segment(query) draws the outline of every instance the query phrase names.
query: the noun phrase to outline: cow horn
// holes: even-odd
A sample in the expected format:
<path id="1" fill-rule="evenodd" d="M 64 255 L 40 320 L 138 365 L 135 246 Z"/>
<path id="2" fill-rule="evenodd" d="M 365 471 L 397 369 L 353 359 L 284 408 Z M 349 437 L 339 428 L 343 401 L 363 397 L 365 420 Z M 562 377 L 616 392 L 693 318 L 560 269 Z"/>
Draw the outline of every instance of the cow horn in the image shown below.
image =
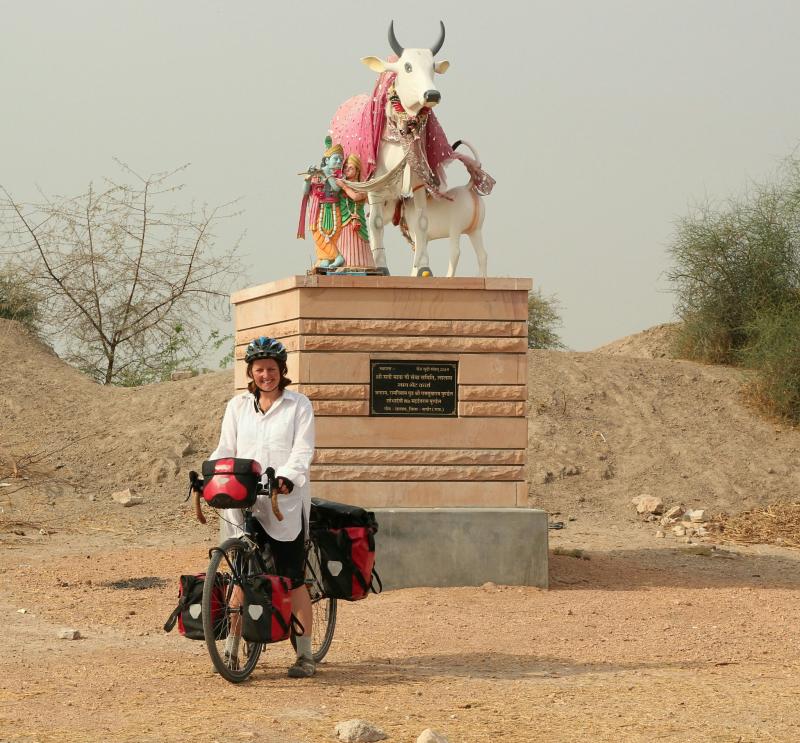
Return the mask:
<path id="1" fill-rule="evenodd" d="M 440 36 L 437 42 L 431 49 L 432 55 L 435 56 L 440 50 L 443 45 L 445 38 L 445 27 L 442 21 L 440 19 Z"/>
<path id="2" fill-rule="evenodd" d="M 388 36 L 390 46 L 395 54 L 400 58 L 403 54 L 404 50 L 397 40 L 394 32 L 393 25 L 393 21 L 391 21 L 389 29 Z"/>

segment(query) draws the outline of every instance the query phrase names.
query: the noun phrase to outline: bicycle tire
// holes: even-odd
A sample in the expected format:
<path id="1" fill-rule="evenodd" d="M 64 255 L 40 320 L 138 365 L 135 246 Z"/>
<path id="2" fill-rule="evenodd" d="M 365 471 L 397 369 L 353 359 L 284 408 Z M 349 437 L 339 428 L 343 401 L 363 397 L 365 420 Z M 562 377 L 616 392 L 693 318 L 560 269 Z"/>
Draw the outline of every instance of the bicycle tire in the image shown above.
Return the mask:
<path id="1" fill-rule="evenodd" d="M 244 663 L 240 664 L 225 658 L 225 642 L 235 618 L 240 612 L 231 602 L 236 600 L 235 592 L 246 572 L 252 570 L 258 571 L 258 566 L 253 564 L 251 548 L 242 539 L 233 538 L 225 541 L 220 547 L 213 550 L 205 578 L 201 608 L 206 645 L 212 662 L 217 672 L 230 683 L 239 683 L 247 679 L 255 667 L 263 646 L 259 643 L 252 643 L 241 639 L 239 645 L 239 655 L 245 658 Z M 219 585 L 223 587 L 222 609 L 219 608 L 220 592 L 215 593 L 214 587 Z M 215 622 L 215 608 L 217 617 Z"/>
<path id="2" fill-rule="evenodd" d="M 318 550 L 314 542 L 306 553 L 307 569 L 307 577 L 306 584 L 311 597 L 312 607 L 312 656 L 316 663 L 321 662 L 327 654 L 331 646 L 335 629 L 337 614 L 337 599 L 325 596 L 320 580 L 321 573 L 319 563 Z M 293 632 L 290 639 L 296 651 L 296 639 Z"/>

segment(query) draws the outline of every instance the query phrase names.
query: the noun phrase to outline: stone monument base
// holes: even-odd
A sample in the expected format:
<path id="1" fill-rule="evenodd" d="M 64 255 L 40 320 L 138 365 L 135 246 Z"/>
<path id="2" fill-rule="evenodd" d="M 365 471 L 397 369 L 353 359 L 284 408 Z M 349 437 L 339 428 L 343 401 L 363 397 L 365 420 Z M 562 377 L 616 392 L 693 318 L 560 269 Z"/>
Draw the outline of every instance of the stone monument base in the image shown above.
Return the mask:
<path id="1" fill-rule="evenodd" d="M 376 508 L 375 513 L 380 527 L 376 536 L 377 568 L 385 590 L 426 586 L 437 587 L 478 586 L 490 581 L 499 584 L 548 588 L 548 521 L 546 512 L 536 509 L 506 508 Z"/>

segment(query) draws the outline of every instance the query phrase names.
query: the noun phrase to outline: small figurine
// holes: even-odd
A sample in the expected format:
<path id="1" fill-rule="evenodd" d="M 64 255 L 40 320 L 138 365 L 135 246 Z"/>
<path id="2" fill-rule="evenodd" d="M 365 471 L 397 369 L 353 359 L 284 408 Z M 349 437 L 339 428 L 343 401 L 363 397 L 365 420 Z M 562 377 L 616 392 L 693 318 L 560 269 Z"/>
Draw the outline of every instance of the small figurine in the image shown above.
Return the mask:
<path id="1" fill-rule="evenodd" d="M 345 259 L 345 265 L 352 267 L 367 268 L 375 268 L 373 255 L 370 247 L 365 209 L 367 194 L 350 187 L 347 182 L 356 182 L 361 180 L 361 160 L 357 154 L 352 153 L 344 160 L 343 179 L 337 179 L 336 183 L 341 187 L 340 208 L 342 216 L 342 230 L 338 243 L 338 247 Z"/>
<path id="2" fill-rule="evenodd" d="M 301 175 L 306 175 L 297 237 L 302 240 L 305 236 L 305 227 L 307 207 L 310 201 L 308 213 L 308 226 L 311 231 L 317 250 L 317 266 L 323 268 L 337 268 L 345 264 L 345 258 L 338 249 L 338 241 L 343 228 L 342 211 L 340 203 L 341 186 L 337 181 L 342 177 L 343 149 L 339 144 L 334 145 L 329 135 L 325 141 L 326 150 L 323 155 L 319 168 L 311 167 Z"/>

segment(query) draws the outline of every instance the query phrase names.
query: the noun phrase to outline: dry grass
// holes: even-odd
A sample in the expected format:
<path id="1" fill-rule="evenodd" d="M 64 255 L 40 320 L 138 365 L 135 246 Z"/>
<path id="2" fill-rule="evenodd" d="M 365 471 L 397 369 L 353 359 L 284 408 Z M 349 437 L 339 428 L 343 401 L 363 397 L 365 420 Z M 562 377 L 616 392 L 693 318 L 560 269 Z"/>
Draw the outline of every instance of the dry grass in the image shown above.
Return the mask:
<path id="1" fill-rule="evenodd" d="M 800 503 L 778 502 L 767 507 L 745 512 L 732 516 L 722 515 L 715 520 L 719 525 L 725 540 L 745 544 L 772 544 L 791 547 L 800 549 Z"/>

